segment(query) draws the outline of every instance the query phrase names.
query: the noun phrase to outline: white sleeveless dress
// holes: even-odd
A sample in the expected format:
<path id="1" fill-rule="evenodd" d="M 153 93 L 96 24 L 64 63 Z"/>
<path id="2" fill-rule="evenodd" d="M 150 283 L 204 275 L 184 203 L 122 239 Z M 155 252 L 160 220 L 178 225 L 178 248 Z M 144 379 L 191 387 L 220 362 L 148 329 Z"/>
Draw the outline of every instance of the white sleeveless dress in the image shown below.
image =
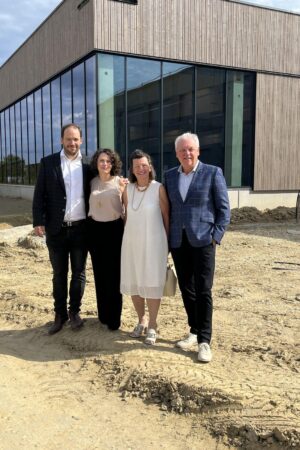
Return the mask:
<path id="1" fill-rule="evenodd" d="M 145 192 L 141 192 L 136 189 L 135 184 L 127 184 L 128 203 L 127 210 L 127 218 L 123 238 L 121 256 L 121 284 L 120 289 L 123 295 L 138 295 L 144 298 L 161 298 L 163 294 L 163 290 L 166 278 L 166 271 L 168 252 L 168 245 L 166 233 L 163 222 L 159 201 L 159 189 L 161 184 L 153 180 Z"/>

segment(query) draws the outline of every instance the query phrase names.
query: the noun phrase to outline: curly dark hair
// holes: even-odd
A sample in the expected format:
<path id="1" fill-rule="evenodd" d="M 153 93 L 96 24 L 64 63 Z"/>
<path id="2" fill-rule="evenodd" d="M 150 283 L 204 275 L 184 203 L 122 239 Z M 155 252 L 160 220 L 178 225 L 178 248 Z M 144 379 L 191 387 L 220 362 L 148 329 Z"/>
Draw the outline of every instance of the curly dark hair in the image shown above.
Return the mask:
<path id="1" fill-rule="evenodd" d="M 111 149 L 103 148 L 105 149 L 98 149 L 93 155 L 91 159 L 90 165 L 93 171 L 97 174 L 98 172 L 97 165 L 98 159 L 100 154 L 104 153 L 110 158 L 112 166 L 111 169 L 110 173 L 112 176 L 119 175 L 121 174 L 122 162 L 118 153 Z"/>
<path id="2" fill-rule="evenodd" d="M 133 160 L 136 159 L 140 159 L 144 157 L 146 157 L 151 168 L 151 172 L 149 174 L 149 179 L 150 181 L 155 180 L 156 175 L 154 167 L 150 155 L 143 151 L 138 149 L 136 149 L 131 153 L 130 158 L 129 176 L 128 177 L 129 181 L 132 183 L 136 182 L 137 180 L 136 176 L 133 173 Z"/>

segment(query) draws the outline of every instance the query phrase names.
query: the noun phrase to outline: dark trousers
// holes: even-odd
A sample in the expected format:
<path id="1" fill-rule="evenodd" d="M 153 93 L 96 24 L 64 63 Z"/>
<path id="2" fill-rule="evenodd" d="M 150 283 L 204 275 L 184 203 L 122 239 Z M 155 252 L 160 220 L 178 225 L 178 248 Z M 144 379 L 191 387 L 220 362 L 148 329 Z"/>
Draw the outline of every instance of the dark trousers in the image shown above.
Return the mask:
<path id="1" fill-rule="evenodd" d="M 86 229 L 86 223 L 83 222 L 77 226 L 62 228 L 58 234 L 54 235 L 47 234 L 46 238 L 49 254 L 49 256 L 53 271 L 53 286 L 54 308 L 55 312 L 59 314 L 65 319 L 67 319 L 68 280 L 69 260 L 71 265 L 71 276 L 69 292 L 69 311 L 73 313 L 79 313 L 85 286 L 85 270 L 87 254 Z"/>
<path id="2" fill-rule="evenodd" d="M 212 244 L 202 247 L 192 247 L 187 238 L 185 231 L 183 231 L 181 247 L 171 250 L 177 274 L 179 287 L 180 288 L 190 328 L 190 332 L 198 335 L 198 343 L 206 342 L 210 344 L 212 332 L 212 312 L 213 314 L 212 289 L 215 265 L 215 246 Z"/>
<path id="3" fill-rule="evenodd" d="M 120 326 L 121 322 L 122 302 L 122 296 L 120 292 L 120 269 L 121 247 L 124 228 L 124 224 L 122 219 L 106 222 L 94 221 L 91 217 L 88 221 L 89 249 L 91 257 L 94 275 L 97 302 L 98 316 L 101 323 L 105 324 L 112 330 L 117 330 Z"/>

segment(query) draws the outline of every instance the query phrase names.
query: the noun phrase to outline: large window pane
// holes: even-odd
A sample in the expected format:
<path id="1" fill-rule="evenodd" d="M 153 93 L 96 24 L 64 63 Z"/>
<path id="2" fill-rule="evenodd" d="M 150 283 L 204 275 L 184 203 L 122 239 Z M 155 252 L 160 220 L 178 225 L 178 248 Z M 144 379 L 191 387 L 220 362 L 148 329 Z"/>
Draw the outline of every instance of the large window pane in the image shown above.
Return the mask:
<path id="1" fill-rule="evenodd" d="M 224 169 L 225 136 L 224 132 L 225 126 L 225 70 L 221 69 L 217 69 L 198 67 L 197 72 L 196 101 L 197 134 L 199 135 L 201 152 L 200 158 L 203 162 L 216 165 Z"/>
<path id="2" fill-rule="evenodd" d="M 85 61 L 86 85 L 86 120 L 87 140 L 86 144 L 87 148 L 87 154 L 91 156 L 95 152 L 97 148 L 97 121 L 96 88 L 96 57 L 94 56 Z"/>
<path id="3" fill-rule="evenodd" d="M 53 151 L 56 152 L 62 148 L 60 143 L 61 139 L 60 134 L 61 136 L 61 116 L 60 93 L 60 79 L 58 78 L 51 82 L 51 96 L 52 118 L 52 133 Z"/>
<path id="4" fill-rule="evenodd" d="M 126 158 L 125 120 L 125 110 L 124 105 L 125 97 L 124 93 L 125 89 L 125 84 L 124 67 L 125 57 L 102 54 L 98 54 L 98 74 L 99 78 L 98 85 L 98 101 L 99 123 L 99 143 L 101 148 L 114 148 L 120 155 L 124 165 L 123 169 L 125 174 L 127 165 Z"/>
<path id="5" fill-rule="evenodd" d="M 21 132 L 21 104 L 20 102 L 15 105 L 15 116 L 16 138 L 16 183 L 20 183 L 19 184 L 23 183 L 23 162 L 22 153 Z"/>
<path id="6" fill-rule="evenodd" d="M 22 146 L 24 165 L 24 182 L 25 184 L 29 184 L 29 157 L 28 136 L 27 111 L 27 102 L 24 98 L 21 102 L 21 117 L 22 139 Z"/>
<path id="7" fill-rule="evenodd" d="M 244 118 L 243 127 L 243 145 L 242 168 L 242 186 L 253 187 L 253 177 L 254 155 L 254 135 L 255 113 L 255 73 L 245 73 L 244 78 L 244 103 L 243 120 Z"/>
<path id="8" fill-rule="evenodd" d="M 40 160 L 44 155 L 43 144 L 42 122 L 42 107 L 41 90 L 39 90 L 34 93 L 35 113 L 35 136 L 36 158 L 36 163 L 39 164 Z"/>
<path id="9" fill-rule="evenodd" d="M 9 182 L 15 184 L 16 182 L 16 139 L 15 132 L 16 134 L 15 127 L 15 115 L 14 106 L 9 107 L 9 114 L 10 120 L 9 118 L 10 128 L 10 143 L 11 145 L 9 159 Z"/>
<path id="10" fill-rule="evenodd" d="M 34 184 L 36 177 L 36 168 L 35 145 L 35 138 L 34 115 L 34 102 L 33 93 L 27 97 L 27 103 L 28 125 L 28 136 L 29 158 L 29 180 L 30 184 Z"/>
<path id="11" fill-rule="evenodd" d="M 9 109 L 5 109 L 5 148 L 6 152 L 5 163 L 5 179 L 7 183 L 10 183 L 11 167 L 10 152 L 11 154 L 10 137 L 10 124 L 9 113 Z"/>
<path id="12" fill-rule="evenodd" d="M 5 175 L 6 152 L 5 133 L 5 125 L 4 112 L 1 112 L 0 117 L 0 133 L 1 153 L 1 169 L 0 174 L 1 182 L 6 182 Z"/>
<path id="13" fill-rule="evenodd" d="M 82 63 L 73 69 L 73 121 L 81 127 L 82 131 L 83 143 L 81 146 L 82 155 L 86 153 L 85 130 L 86 126 L 85 125 L 85 85 L 84 68 L 84 64 Z"/>
<path id="14" fill-rule="evenodd" d="M 160 125 L 161 107 L 160 97 L 161 79 L 161 63 L 157 61 L 147 60 L 132 58 L 127 58 L 127 93 L 128 115 L 128 145 L 129 155 L 134 150 L 138 148 L 148 153 L 152 156 L 155 168 L 159 179 L 161 176 L 161 148 L 160 141 L 161 129 Z"/>
<path id="15" fill-rule="evenodd" d="M 43 116 L 43 137 L 44 155 L 48 155 L 52 153 L 52 149 L 51 128 L 51 116 L 50 93 L 50 84 L 46 84 L 42 89 L 42 94 Z"/>
<path id="16" fill-rule="evenodd" d="M 164 171 L 178 164 L 175 154 L 174 142 L 177 137 L 181 134 L 188 131 L 193 131 L 194 126 L 193 115 L 194 81 L 194 68 L 187 65 L 171 63 L 163 63 L 163 139 L 164 147 L 163 156 L 163 171 Z"/>
<path id="17" fill-rule="evenodd" d="M 72 94 L 71 75 L 71 71 L 68 71 L 68 72 L 62 75 L 61 78 L 61 90 L 62 112 L 62 124 L 63 126 L 72 122 L 73 121 L 72 116 Z"/>

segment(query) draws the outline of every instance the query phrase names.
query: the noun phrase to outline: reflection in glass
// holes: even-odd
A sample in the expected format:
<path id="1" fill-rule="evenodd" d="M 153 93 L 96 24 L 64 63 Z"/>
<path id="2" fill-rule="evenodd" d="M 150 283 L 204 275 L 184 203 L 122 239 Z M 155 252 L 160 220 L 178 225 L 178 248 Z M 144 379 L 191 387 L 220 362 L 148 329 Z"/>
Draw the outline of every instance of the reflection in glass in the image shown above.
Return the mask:
<path id="1" fill-rule="evenodd" d="M 87 140 L 86 144 L 87 148 L 87 155 L 91 156 L 95 152 L 97 148 L 97 122 L 96 89 L 96 57 L 94 56 L 86 60 L 85 64 L 86 92 L 86 118 Z"/>
<path id="2" fill-rule="evenodd" d="M 5 109 L 5 134 L 6 152 L 5 171 L 5 179 L 7 183 L 10 183 L 10 176 L 11 164 L 10 157 L 11 153 L 10 138 L 10 132 L 9 109 Z"/>
<path id="3" fill-rule="evenodd" d="M 216 165 L 224 169 L 225 135 L 225 79 L 226 71 L 221 69 L 198 67 L 197 72 L 196 103 L 197 133 L 199 137 L 201 153 L 200 160 L 205 163 Z"/>
<path id="4" fill-rule="evenodd" d="M 133 58 L 127 58 L 127 77 L 128 133 L 128 147 L 129 155 L 134 150 L 138 148 L 150 154 L 153 159 L 154 166 L 160 179 L 161 174 L 161 158 L 160 133 L 161 135 L 160 122 L 161 106 L 160 97 L 161 79 L 160 81 L 161 63 L 157 61 L 146 60 Z"/>
<path id="5" fill-rule="evenodd" d="M 123 162 L 123 171 L 126 172 L 126 152 L 125 129 L 125 109 L 124 105 L 125 97 L 124 93 L 125 87 L 124 64 L 125 58 L 121 56 L 98 54 L 98 74 L 99 78 L 98 83 L 99 88 L 98 93 L 99 130 L 99 143 L 101 148 L 114 148 L 119 154 Z"/>
<path id="6" fill-rule="evenodd" d="M 51 116 L 50 93 L 50 84 L 46 84 L 42 89 L 42 95 L 43 117 L 43 138 L 44 156 L 48 155 L 52 153 L 52 149 L 51 128 Z"/>
<path id="7" fill-rule="evenodd" d="M 1 155 L 1 167 L 0 176 L 1 182 L 5 182 L 5 171 L 6 153 L 5 134 L 5 127 L 4 112 L 1 112 L 0 117 L 0 135 Z"/>
<path id="8" fill-rule="evenodd" d="M 82 134 L 83 142 L 81 146 L 81 150 L 82 154 L 86 154 L 86 148 L 85 135 L 86 137 L 85 128 L 86 130 L 85 123 L 85 90 L 84 67 L 84 63 L 81 63 L 73 69 L 73 120 L 76 124 L 80 126 L 82 130 Z"/>
<path id="9" fill-rule="evenodd" d="M 241 185 L 244 186 L 253 187 L 253 177 L 254 155 L 253 148 L 254 150 L 254 135 L 255 113 L 255 73 L 244 72 L 244 91 L 243 132 L 243 142 L 242 171 L 242 181 Z"/>
<path id="10" fill-rule="evenodd" d="M 60 79 L 58 78 L 51 82 L 51 98 L 52 120 L 52 133 L 53 151 L 56 152 L 60 150 L 61 146 L 60 142 L 61 140 L 60 136 L 61 132 L 61 120 L 60 97 Z"/>
<path id="11" fill-rule="evenodd" d="M 29 184 L 29 157 L 28 138 L 27 117 L 27 103 L 26 98 L 21 101 L 21 128 L 22 148 L 24 164 L 24 172 L 23 176 L 24 182 L 25 184 Z"/>
<path id="12" fill-rule="evenodd" d="M 15 117 L 14 106 L 9 107 L 9 114 L 10 120 L 9 118 L 10 130 L 10 141 L 11 147 L 10 154 L 8 158 L 8 170 L 9 182 L 15 184 L 16 182 L 16 155 L 15 128 Z"/>
<path id="13" fill-rule="evenodd" d="M 68 71 L 61 76 L 61 89 L 62 111 L 62 126 L 63 126 L 69 123 L 72 123 L 72 96 L 71 75 L 71 71 Z"/>
<path id="14" fill-rule="evenodd" d="M 163 172 L 168 169 L 178 164 L 175 153 L 174 141 L 181 134 L 188 131 L 193 131 L 193 110 L 194 88 L 194 68 L 188 65 L 164 62 L 163 65 Z"/>
<path id="15" fill-rule="evenodd" d="M 35 146 L 34 113 L 34 103 L 33 94 L 32 94 L 27 97 L 27 104 L 28 126 L 28 136 L 29 158 L 29 180 L 30 184 L 34 184 L 35 183 L 36 175 L 36 165 L 35 150 Z"/>
<path id="16" fill-rule="evenodd" d="M 36 164 L 40 164 L 39 163 L 41 159 L 44 155 L 43 145 L 42 124 L 42 107 L 41 90 L 39 90 L 34 93 L 35 113 L 35 137 L 36 159 Z"/>
<path id="17" fill-rule="evenodd" d="M 19 101 L 15 106 L 15 116 L 16 138 L 16 183 L 22 183 L 23 181 L 22 176 L 23 178 L 23 162 L 22 153 L 21 132 L 21 104 Z"/>

